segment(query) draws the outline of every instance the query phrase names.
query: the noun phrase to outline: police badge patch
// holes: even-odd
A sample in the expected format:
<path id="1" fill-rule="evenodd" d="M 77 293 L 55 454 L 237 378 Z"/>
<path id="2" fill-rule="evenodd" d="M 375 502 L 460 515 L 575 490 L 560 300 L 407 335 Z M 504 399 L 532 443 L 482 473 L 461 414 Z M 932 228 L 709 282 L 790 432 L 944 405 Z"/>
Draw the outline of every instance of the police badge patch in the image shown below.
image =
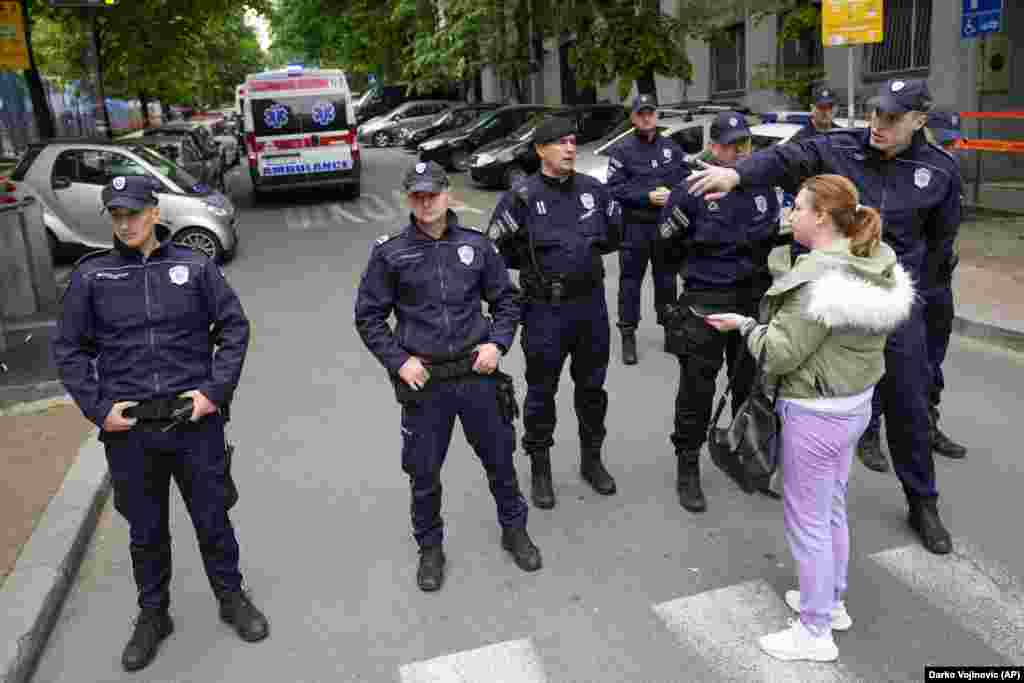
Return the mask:
<path id="1" fill-rule="evenodd" d="M 463 245 L 458 248 L 457 253 L 461 262 L 465 265 L 468 266 L 473 263 L 475 252 L 472 246 L 468 245 Z"/>
<path id="2" fill-rule="evenodd" d="M 118 191 L 124 190 L 126 186 L 126 179 L 122 176 L 118 176 L 113 179 L 112 184 L 113 188 Z"/>
<path id="3" fill-rule="evenodd" d="M 929 185 L 931 177 L 931 172 L 925 168 L 918 168 L 914 174 L 914 185 L 920 189 L 923 189 Z"/>
<path id="4" fill-rule="evenodd" d="M 759 212 L 763 214 L 767 212 L 767 199 L 763 196 L 759 195 L 755 197 L 755 205 Z"/>
<path id="5" fill-rule="evenodd" d="M 187 266 L 183 265 L 177 265 L 170 268 L 168 272 L 171 282 L 177 285 L 182 285 L 188 282 L 189 276 L 189 270 Z"/>
<path id="6" fill-rule="evenodd" d="M 665 158 L 665 159 L 670 161 L 672 157 L 672 153 L 671 149 L 665 148 L 667 149 L 663 149 L 663 154 Z"/>
<path id="7" fill-rule="evenodd" d="M 592 194 L 588 193 L 584 193 L 580 195 L 580 199 L 581 203 L 586 210 L 594 209 L 594 198 Z"/>

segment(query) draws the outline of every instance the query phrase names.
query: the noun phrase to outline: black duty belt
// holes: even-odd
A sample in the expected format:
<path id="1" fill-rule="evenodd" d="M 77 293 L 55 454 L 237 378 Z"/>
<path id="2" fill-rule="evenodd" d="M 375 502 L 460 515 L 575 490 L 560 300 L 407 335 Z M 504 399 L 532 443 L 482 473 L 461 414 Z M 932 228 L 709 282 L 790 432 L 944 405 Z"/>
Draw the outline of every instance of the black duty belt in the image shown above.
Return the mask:
<path id="1" fill-rule="evenodd" d="M 469 375 L 473 373 L 472 369 L 476 359 L 475 353 L 460 359 L 438 362 L 424 360 L 424 365 L 428 370 L 431 379 L 447 380 Z"/>
<path id="2" fill-rule="evenodd" d="M 155 399 L 141 402 L 137 405 L 125 409 L 122 414 L 128 419 L 136 419 L 142 422 L 165 422 L 191 417 L 193 402 L 191 398 L 167 398 L 165 399 Z"/>
<path id="3" fill-rule="evenodd" d="M 536 278 L 528 278 L 519 280 L 528 299 L 539 300 L 556 303 L 590 295 L 602 282 L 599 278 L 592 277 L 571 279 L 559 276 L 547 278 L 546 282 L 542 283 Z"/>

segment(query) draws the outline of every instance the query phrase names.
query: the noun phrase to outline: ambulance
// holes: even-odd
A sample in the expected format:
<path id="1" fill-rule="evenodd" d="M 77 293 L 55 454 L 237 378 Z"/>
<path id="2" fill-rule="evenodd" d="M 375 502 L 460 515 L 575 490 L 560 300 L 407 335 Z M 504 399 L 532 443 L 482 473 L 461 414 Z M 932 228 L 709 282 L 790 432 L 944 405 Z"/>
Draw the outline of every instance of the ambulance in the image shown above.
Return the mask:
<path id="1" fill-rule="evenodd" d="M 318 70 L 290 67 L 286 69 L 254 74 L 247 77 L 242 105 L 244 112 L 245 144 L 254 193 L 258 195 L 268 192 L 300 188 L 329 187 L 341 189 L 348 197 L 354 198 L 360 195 L 361 164 L 352 99 L 344 72 L 339 70 Z"/>

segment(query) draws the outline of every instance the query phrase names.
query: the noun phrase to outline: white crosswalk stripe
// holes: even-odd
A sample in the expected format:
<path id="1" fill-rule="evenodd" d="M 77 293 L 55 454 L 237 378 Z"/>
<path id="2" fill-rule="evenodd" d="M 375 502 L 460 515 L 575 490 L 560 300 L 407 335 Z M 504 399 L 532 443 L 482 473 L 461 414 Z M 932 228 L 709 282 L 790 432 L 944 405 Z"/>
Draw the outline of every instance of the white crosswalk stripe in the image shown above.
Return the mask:
<path id="1" fill-rule="evenodd" d="M 945 556 L 933 555 L 917 544 L 888 550 L 871 555 L 871 559 L 905 583 L 917 594 L 958 622 L 964 629 L 973 633 L 994 650 L 1017 665 L 1024 665 L 1024 592 L 1018 579 L 997 563 L 984 557 L 980 550 L 966 542 L 955 539 L 953 553 Z"/>
<path id="2" fill-rule="evenodd" d="M 375 194 L 363 194 L 359 201 L 359 207 L 369 220 L 374 221 L 393 221 L 397 215 L 395 208 L 387 203 L 383 198 Z M 368 205 L 372 204 L 372 208 Z"/>
<path id="3" fill-rule="evenodd" d="M 684 645 L 701 655 L 716 675 L 716 681 L 738 681 L 805 682 L 809 681 L 832 682 L 854 681 L 859 679 L 841 663 L 782 662 L 761 652 L 757 642 L 758 637 L 786 628 L 788 620 L 795 617 L 783 600 L 768 583 L 762 580 L 754 580 L 654 605 L 653 610 Z"/>
<path id="4" fill-rule="evenodd" d="M 310 226 L 310 218 L 308 212 L 305 207 L 287 207 L 285 210 L 285 218 L 288 229 L 293 231 L 302 230 L 307 230 Z"/>
<path id="5" fill-rule="evenodd" d="M 528 638 L 503 642 L 467 651 L 460 652 L 400 667 L 400 676 L 402 683 L 545 683 L 546 679 L 540 658 Z"/>
<path id="6" fill-rule="evenodd" d="M 340 222 L 365 223 L 364 219 L 359 217 L 343 208 L 338 203 L 332 203 L 327 206 L 329 210 L 336 220 Z"/>

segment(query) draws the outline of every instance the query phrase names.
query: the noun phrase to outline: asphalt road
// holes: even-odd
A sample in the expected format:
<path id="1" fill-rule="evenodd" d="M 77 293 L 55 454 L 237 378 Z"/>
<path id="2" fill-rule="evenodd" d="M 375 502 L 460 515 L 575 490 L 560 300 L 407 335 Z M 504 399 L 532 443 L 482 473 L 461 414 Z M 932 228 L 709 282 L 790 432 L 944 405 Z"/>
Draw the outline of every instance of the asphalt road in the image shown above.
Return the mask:
<path id="1" fill-rule="evenodd" d="M 848 600 L 855 627 L 837 638 L 841 657 L 837 665 L 779 664 L 756 652 L 755 636 L 785 627 L 788 614 L 780 595 L 796 584 L 777 501 L 741 493 L 713 468 L 704 469 L 709 511 L 697 517 L 680 508 L 673 488 L 674 460 L 668 440 L 676 380 L 676 360 L 660 351 L 651 290 L 647 288 L 638 367 L 623 367 L 614 340 L 606 460 L 620 491 L 609 499 L 596 496 L 580 479 L 571 389 L 563 383 L 553 468 L 560 502 L 553 511 L 530 510 L 529 530 L 544 554 L 544 570 L 524 575 L 499 546 L 499 532 L 482 469 L 457 429 L 444 473 L 448 576 L 442 592 L 424 595 L 415 586 L 416 549 L 409 532 L 407 481 L 400 468 L 399 411 L 383 371 L 362 345 L 352 323 L 354 292 L 375 237 L 398 228 L 406 213 L 393 193 L 411 158 L 396 150 L 366 150 L 363 198 L 355 202 L 314 194 L 284 196 L 253 206 L 244 168 L 231 179 L 232 192 L 242 210 L 240 254 L 226 269 L 253 322 L 254 334 L 231 425 L 241 502 L 234 511 L 247 585 L 273 623 L 270 640 L 250 646 L 219 622 L 184 507 L 174 494 L 175 567 L 172 611 L 178 628 L 149 669 L 134 675 L 121 672 L 118 659 L 136 613 L 125 523 L 108 507 L 34 681 L 39 683 L 97 681 L 461 681 L 478 683 L 748 680 L 924 681 L 924 665 L 1024 665 L 1024 550 L 1016 524 L 1022 476 L 1020 437 L 1011 415 L 1023 415 L 1024 358 L 965 339 L 955 338 L 948 358 L 943 427 L 972 448 L 966 462 L 937 459 L 942 511 L 956 538 L 957 554 L 941 559 L 924 554 L 905 525 L 904 500 L 896 478 L 855 466 L 849 493 L 853 540 Z M 459 176 L 452 190 L 466 223 L 485 223 L 498 194 L 469 188 Z M 519 345 L 503 364 L 525 391 Z M 614 314 L 618 267 L 609 257 L 608 297 Z M 528 486 L 528 466 L 520 459 L 520 480 Z"/>

